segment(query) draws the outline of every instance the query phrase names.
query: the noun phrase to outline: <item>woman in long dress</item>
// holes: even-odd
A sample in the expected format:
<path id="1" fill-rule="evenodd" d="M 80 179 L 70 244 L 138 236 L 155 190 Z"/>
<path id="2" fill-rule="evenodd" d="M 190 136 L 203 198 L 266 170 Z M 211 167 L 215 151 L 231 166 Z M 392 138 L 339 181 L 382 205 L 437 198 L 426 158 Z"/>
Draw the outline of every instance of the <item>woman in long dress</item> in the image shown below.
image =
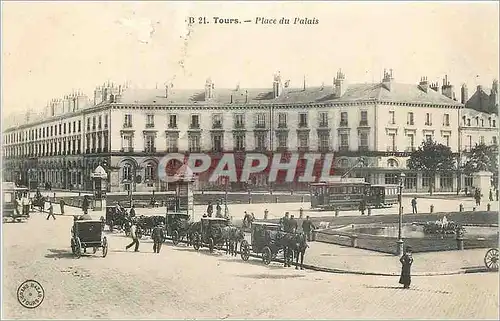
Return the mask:
<path id="1" fill-rule="evenodd" d="M 401 255 L 400 261 L 402 265 L 401 275 L 400 276 L 399 283 L 403 285 L 403 288 L 407 289 L 410 287 L 411 281 L 411 266 L 413 262 L 412 251 L 411 247 L 407 247 L 402 257 Z"/>

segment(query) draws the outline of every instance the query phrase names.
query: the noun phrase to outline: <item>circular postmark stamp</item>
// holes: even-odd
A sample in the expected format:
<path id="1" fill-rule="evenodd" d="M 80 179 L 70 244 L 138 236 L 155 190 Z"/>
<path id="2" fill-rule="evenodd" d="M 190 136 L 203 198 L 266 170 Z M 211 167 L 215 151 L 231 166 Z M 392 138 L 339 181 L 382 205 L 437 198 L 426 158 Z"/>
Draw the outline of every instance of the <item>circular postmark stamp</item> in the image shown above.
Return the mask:
<path id="1" fill-rule="evenodd" d="M 18 288 L 17 293 L 17 297 L 18 301 L 23 307 L 31 309 L 38 307 L 43 301 L 45 295 L 44 290 L 40 283 L 34 280 L 27 280 L 21 284 Z"/>

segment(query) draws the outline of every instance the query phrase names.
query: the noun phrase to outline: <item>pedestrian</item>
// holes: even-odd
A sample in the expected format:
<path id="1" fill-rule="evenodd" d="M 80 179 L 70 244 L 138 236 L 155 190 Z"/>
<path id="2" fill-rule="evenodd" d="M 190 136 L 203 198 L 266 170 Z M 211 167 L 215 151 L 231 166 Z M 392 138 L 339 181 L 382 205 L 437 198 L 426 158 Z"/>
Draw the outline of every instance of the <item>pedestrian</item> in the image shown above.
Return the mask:
<path id="1" fill-rule="evenodd" d="M 164 230 L 163 226 L 163 222 L 161 222 L 152 230 L 153 248 L 154 253 L 159 253 L 160 251 L 165 238 Z"/>
<path id="2" fill-rule="evenodd" d="M 401 275 L 400 276 L 399 283 L 402 284 L 405 289 L 409 289 L 411 282 L 411 266 L 413 262 L 412 251 L 411 247 L 409 246 L 405 248 L 405 253 L 401 256 L 400 261 L 402 265 Z"/>
<path id="3" fill-rule="evenodd" d="M 21 200 L 22 208 L 22 215 L 25 216 L 29 216 L 29 204 L 27 196 L 26 195 L 28 194 L 23 194 L 23 196 Z"/>
<path id="4" fill-rule="evenodd" d="M 289 212 L 286 212 L 284 217 L 280 220 L 281 229 L 286 232 L 288 232 L 289 228 Z"/>
<path id="5" fill-rule="evenodd" d="M 302 206 L 299 210 L 299 218 L 302 219 L 303 219 L 303 210 Z"/>
<path id="6" fill-rule="evenodd" d="M 61 199 L 60 202 L 60 206 L 61 214 L 64 215 L 64 209 L 65 203 L 64 199 Z"/>
<path id="7" fill-rule="evenodd" d="M 366 208 L 366 203 L 364 199 L 362 199 L 359 204 L 359 210 L 362 216 L 363 215 L 364 215 Z"/>
<path id="8" fill-rule="evenodd" d="M 269 213 L 268 209 L 265 209 L 264 214 L 264 220 L 267 220 L 268 218 L 268 213 Z"/>
<path id="9" fill-rule="evenodd" d="M 412 213 L 415 214 L 417 214 L 418 213 L 417 208 L 417 199 L 418 198 L 414 197 L 411 202 L 412 209 Z"/>
<path id="10" fill-rule="evenodd" d="M 47 218 L 46 218 L 48 221 L 51 216 L 53 216 L 51 217 L 55 220 L 56 219 L 54 215 L 53 208 L 53 204 L 51 203 L 49 203 L 48 214 Z"/>
<path id="11" fill-rule="evenodd" d="M 288 222 L 288 232 L 296 233 L 296 232 L 298 228 L 298 224 L 295 218 L 294 219 L 294 215 L 291 215 L 290 220 Z"/>
<path id="12" fill-rule="evenodd" d="M 208 204 L 207 211 L 206 209 L 207 215 L 208 217 L 212 217 L 213 211 L 213 206 L 212 202 L 209 202 Z"/>
<path id="13" fill-rule="evenodd" d="M 499 192 L 497 187 L 495 191 L 496 197 L 496 201 L 500 200 L 499 199 Z"/>
<path id="14" fill-rule="evenodd" d="M 220 202 L 218 199 L 216 206 L 216 217 L 220 217 L 218 218 L 222 217 L 222 208 L 220 204 Z"/>
<path id="15" fill-rule="evenodd" d="M 307 238 L 307 241 L 311 242 L 311 230 L 312 232 L 315 228 L 315 227 L 311 221 L 309 216 L 307 216 L 305 221 L 303 221 L 302 225 L 302 229 L 305 234 Z"/>
<path id="16" fill-rule="evenodd" d="M 139 250 L 139 240 L 137 234 L 137 226 L 135 220 L 133 220 L 130 229 L 130 235 L 132 239 L 132 242 L 128 245 L 126 246 L 126 250 L 135 245 L 134 252 L 138 252 Z"/>
<path id="17" fill-rule="evenodd" d="M 130 217 L 132 218 L 136 216 L 135 206 L 133 205 L 132 205 L 130 210 L 129 213 Z"/>
<path id="18" fill-rule="evenodd" d="M 88 195 L 84 195 L 83 201 L 82 204 L 82 209 L 85 215 L 86 214 L 88 213 L 89 203 Z"/>
<path id="19" fill-rule="evenodd" d="M 493 197 L 493 192 L 491 188 L 489 191 L 489 201 L 493 201 L 494 200 Z"/>

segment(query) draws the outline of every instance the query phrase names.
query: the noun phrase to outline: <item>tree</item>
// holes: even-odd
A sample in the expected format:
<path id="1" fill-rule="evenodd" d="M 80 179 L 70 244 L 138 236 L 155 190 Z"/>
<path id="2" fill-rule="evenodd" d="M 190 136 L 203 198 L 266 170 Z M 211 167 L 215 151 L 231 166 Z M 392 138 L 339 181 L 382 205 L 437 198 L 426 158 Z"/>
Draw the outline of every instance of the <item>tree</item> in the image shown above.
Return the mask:
<path id="1" fill-rule="evenodd" d="M 498 154 L 496 145 L 492 145 L 488 146 L 483 143 L 475 146 L 470 152 L 466 154 L 467 159 L 463 167 L 464 172 L 468 174 L 474 173 L 482 171 L 486 171 L 494 173 L 498 173 Z"/>
<path id="2" fill-rule="evenodd" d="M 432 140 L 424 141 L 421 146 L 411 154 L 407 164 L 408 168 L 412 170 L 420 171 L 430 176 L 431 180 L 429 185 L 429 193 L 432 195 L 436 174 L 439 171 L 450 171 L 456 169 L 456 160 L 450 148 L 450 147 L 438 143 Z"/>

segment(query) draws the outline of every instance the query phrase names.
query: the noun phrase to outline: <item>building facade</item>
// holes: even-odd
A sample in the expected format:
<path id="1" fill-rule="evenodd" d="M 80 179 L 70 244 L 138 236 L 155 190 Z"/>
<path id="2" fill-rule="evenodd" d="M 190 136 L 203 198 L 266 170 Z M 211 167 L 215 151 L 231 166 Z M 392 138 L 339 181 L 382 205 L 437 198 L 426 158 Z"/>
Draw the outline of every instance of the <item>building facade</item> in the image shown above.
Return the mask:
<path id="1" fill-rule="evenodd" d="M 96 88 L 92 101 L 78 93 L 51 102 L 39 120 L 26 119 L 24 124 L 11 127 L 4 131 L 4 179 L 18 181 L 25 185 L 48 182 L 55 188 L 92 190 L 91 172 L 99 165 L 103 165 L 108 172 L 110 191 L 165 191 L 169 186 L 158 179 L 158 168 L 161 158 L 168 153 L 209 153 L 215 162 L 226 152 L 234 153 L 237 163 L 242 164 L 245 153 L 256 152 L 269 154 L 314 152 L 322 155 L 335 153 L 334 171 L 340 174 L 355 164 L 361 155 L 366 161 L 363 167 L 354 169 L 350 175 L 363 178 L 374 184 L 395 184 L 403 171 L 406 175 L 405 190 L 410 191 L 426 191 L 432 178 L 407 170 L 406 163 L 409 156 L 425 139 L 433 139 L 448 146 L 458 155 L 480 141 L 496 143 L 498 114 L 489 104 L 485 111 L 483 94 L 478 108 L 474 93 L 469 104 L 463 88 L 460 102 L 456 100 L 453 88 L 445 77 L 442 87 L 429 83 L 425 77 L 417 84 L 402 84 L 395 81 L 391 70 L 385 72 L 381 83 L 347 85 L 345 76 L 340 70 L 331 84 L 318 87 L 292 88 L 276 74 L 269 89 L 217 89 L 212 79 L 207 79 L 204 90 L 182 90 L 167 86 L 163 89 L 138 89 L 108 84 Z M 248 182 L 227 184 L 224 179 L 208 183 L 208 176 L 200 175 L 197 187 L 205 189 L 268 189 L 268 173 L 252 174 Z M 467 183 L 467 179 L 457 172 L 439 174 L 434 181 L 435 190 L 452 191 Z M 277 182 L 272 189 L 307 189 L 307 183 L 281 184 Z"/>

